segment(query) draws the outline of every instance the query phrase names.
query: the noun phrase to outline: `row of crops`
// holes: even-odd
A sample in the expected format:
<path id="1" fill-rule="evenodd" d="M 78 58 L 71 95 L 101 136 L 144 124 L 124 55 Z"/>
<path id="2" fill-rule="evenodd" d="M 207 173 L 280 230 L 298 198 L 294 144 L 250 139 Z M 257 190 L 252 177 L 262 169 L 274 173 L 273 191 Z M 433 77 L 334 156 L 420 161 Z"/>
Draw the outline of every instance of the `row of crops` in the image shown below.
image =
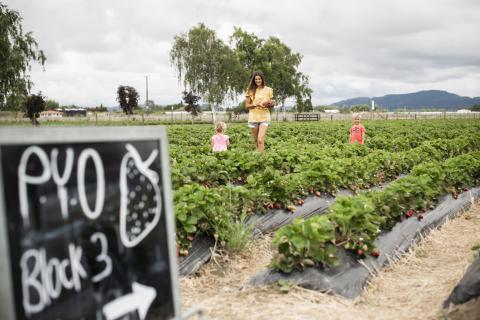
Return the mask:
<path id="1" fill-rule="evenodd" d="M 233 248 L 237 240 L 236 233 L 241 230 L 249 215 L 263 213 L 272 208 L 293 210 L 310 194 L 335 193 L 340 189 L 349 189 L 356 192 L 384 182 L 395 180 L 401 173 L 409 175 L 392 183 L 383 191 L 364 193 L 351 197 L 339 198 L 328 214 L 296 222 L 279 230 L 275 240 L 279 252 L 271 263 L 273 267 L 286 271 L 317 263 L 328 265 L 334 263 L 335 251 L 339 245 L 362 254 L 375 253 L 372 242 L 380 231 L 391 227 L 408 212 L 419 214 L 435 202 L 438 195 L 459 190 L 478 183 L 480 168 L 480 122 L 474 120 L 366 122 L 367 136 L 365 145 L 351 145 L 347 143 L 349 122 L 316 123 L 278 123 L 269 128 L 266 144 L 267 152 L 261 155 L 254 151 L 249 129 L 244 125 L 232 125 L 228 130 L 232 147 L 225 153 L 211 153 L 210 138 L 213 133 L 212 126 L 206 125 L 169 127 L 170 150 L 178 242 L 182 254 L 187 254 L 193 239 L 203 233 L 215 237 L 223 246 Z"/>
<path id="2" fill-rule="evenodd" d="M 445 161 L 429 161 L 418 165 L 413 168 L 408 176 L 393 182 L 384 191 L 373 191 L 351 197 L 342 196 L 337 198 L 335 203 L 327 214 L 306 220 L 298 219 L 293 224 L 285 226 L 279 229 L 274 240 L 274 244 L 278 250 L 272 261 L 270 266 L 285 272 L 291 272 L 294 268 L 301 269 L 318 263 L 324 266 L 333 266 L 336 262 L 336 251 L 339 246 L 354 251 L 359 259 L 368 254 L 377 256 L 381 253 L 375 248 L 373 243 L 379 233 L 383 230 L 389 230 L 400 220 L 416 217 L 420 221 L 428 209 L 433 207 L 435 202 L 440 195 L 450 192 L 456 197 L 459 191 L 468 191 L 468 186 L 476 185 L 480 180 L 480 151 L 467 154 L 451 158 Z"/>

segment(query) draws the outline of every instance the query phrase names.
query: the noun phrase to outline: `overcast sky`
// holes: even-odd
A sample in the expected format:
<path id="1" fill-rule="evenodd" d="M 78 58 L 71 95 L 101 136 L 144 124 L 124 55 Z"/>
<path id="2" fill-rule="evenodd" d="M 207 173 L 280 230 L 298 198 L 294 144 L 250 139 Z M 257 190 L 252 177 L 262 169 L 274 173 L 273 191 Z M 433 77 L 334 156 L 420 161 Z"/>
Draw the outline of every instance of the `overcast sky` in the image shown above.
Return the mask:
<path id="1" fill-rule="evenodd" d="M 18 11 L 23 18 L 24 31 L 31 31 L 47 57 L 45 72 L 36 64 L 32 69 L 31 75 L 35 85 L 34 92 L 38 91 L 63 105 L 73 104 L 90 107 L 101 105 L 116 106 L 116 89 L 120 84 L 134 86 L 140 94 L 141 104 L 145 101 L 145 75 L 149 80 L 149 98 L 159 105 L 180 102 L 182 88 L 170 63 L 169 53 L 173 38 L 202 22 L 227 43 L 235 25 L 264 39 L 275 35 L 293 50 L 304 55 L 299 69 L 310 78 L 314 105 L 327 104 L 344 99 L 362 96 L 374 97 L 392 93 L 406 93 L 432 89 L 444 90 L 464 96 L 480 96 L 480 0 L 308 0 L 268 0 L 264 1 L 192 0 L 125 1 L 120 0 L 1 0 L 11 9 Z"/>

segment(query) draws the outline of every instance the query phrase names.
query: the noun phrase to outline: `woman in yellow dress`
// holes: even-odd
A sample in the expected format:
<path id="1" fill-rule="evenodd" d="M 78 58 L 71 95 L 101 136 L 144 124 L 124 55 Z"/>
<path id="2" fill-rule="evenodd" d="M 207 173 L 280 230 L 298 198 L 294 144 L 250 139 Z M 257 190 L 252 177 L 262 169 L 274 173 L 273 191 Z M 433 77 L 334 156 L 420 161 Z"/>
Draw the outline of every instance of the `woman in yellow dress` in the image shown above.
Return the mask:
<path id="1" fill-rule="evenodd" d="M 275 102 L 273 99 L 273 89 L 267 86 L 266 86 L 264 74 L 260 71 L 255 71 L 253 74 L 248 86 L 246 96 L 246 106 L 249 110 L 248 125 L 252 130 L 253 137 L 257 151 L 263 152 L 265 148 L 265 138 L 267 130 L 271 120 L 269 109 L 274 107 Z"/>

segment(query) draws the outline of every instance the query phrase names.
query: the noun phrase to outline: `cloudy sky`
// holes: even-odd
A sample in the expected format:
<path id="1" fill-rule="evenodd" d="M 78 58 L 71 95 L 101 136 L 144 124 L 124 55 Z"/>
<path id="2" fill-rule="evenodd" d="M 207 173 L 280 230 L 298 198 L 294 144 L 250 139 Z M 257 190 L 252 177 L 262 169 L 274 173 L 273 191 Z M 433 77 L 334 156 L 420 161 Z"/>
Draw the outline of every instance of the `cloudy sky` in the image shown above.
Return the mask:
<path id="1" fill-rule="evenodd" d="M 44 70 L 37 65 L 32 68 L 31 76 L 35 84 L 34 91 L 39 91 L 63 105 L 74 104 L 82 106 L 116 105 L 116 90 L 119 84 L 134 86 L 141 95 L 141 102 L 145 101 L 145 75 L 149 80 L 149 98 L 159 105 L 180 102 L 182 88 L 170 63 L 169 52 L 174 37 L 203 22 L 227 43 L 235 25 L 264 39 L 276 35 L 294 51 L 303 54 L 300 70 L 309 76 L 314 105 L 333 103 L 338 100 L 362 96 L 380 96 L 392 93 L 406 93 L 432 89 L 446 90 L 464 96 L 480 96 L 480 0 L 337 0 L 266 0 L 262 1 L 204 0 L 139 0 L 135 1 L 111 0 L 1 0 L 10 8 L 21 13 L 25 31 L 31 31 L 48 58 Z"/>

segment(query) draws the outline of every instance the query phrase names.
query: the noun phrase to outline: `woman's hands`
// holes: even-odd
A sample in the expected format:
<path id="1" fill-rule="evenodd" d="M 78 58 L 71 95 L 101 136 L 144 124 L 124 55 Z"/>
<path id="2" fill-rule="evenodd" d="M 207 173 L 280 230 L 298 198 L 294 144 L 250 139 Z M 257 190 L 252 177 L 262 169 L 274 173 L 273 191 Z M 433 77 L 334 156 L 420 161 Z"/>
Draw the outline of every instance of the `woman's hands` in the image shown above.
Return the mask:
<path id="1" fill-rule="evenodd" d="M 269 108 L 273 108 L 275 106 L 275 102 L 274 100 L 271 100 L 267 101 L 261 104 L 263 105 L 260 105 L 264 108 L 269 109 Z"/>
<path id="2" fill-rule="evenodd" d="M 246 99 L 246 104 L 245 104 L 248 109 L 258 108 L 261 109 L 269 109 L 274 107 L 275 105 L 275 101 L 273 100 L 271 100 L 264 102 L 263 103 L 254 105 L 251 99 L 249 98 Z"/>
<path id="3" fill-rule="evenodd" d="M 253 109 L 257 107 L 257 106 L 253 104 L 253 102 L 250 97 L 247 97 L 245 104 L 245 105 L 247 108 L 248 109 Z"/>

